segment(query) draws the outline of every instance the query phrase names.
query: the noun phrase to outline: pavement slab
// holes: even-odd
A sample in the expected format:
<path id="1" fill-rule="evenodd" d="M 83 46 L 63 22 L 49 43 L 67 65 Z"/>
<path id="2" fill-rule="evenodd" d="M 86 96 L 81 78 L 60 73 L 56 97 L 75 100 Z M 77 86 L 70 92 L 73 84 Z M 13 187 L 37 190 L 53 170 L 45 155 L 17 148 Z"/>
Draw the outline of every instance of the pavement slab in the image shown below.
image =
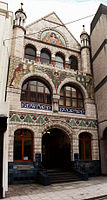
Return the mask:
<path id="1" fill-rule="evenodd" d="M 9 188 L 8 192 L 6 194 L 6 200 L 92 200 L 100 198 L 107 200 L 107 177 L 100 176 L 98 177 L 90 177 L 88 181 L 84 181 L 72 182 L 52 184 L 48 186 L 45 186 L 37 184 L 26 184 L 10 185 Z"/>

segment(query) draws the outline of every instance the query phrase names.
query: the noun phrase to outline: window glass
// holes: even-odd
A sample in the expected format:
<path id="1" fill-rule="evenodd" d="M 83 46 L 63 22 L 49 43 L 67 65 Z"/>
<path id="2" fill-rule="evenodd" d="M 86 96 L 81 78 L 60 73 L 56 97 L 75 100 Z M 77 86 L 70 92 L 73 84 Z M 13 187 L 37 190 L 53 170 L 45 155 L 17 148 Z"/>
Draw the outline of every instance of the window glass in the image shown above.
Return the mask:
<path id="1" fill-rule="evenodd" d="M 69 69 L 79 70 L 78 69 L 78 62 L 76 57 L 72 56 L 69 58 Z"/>
<path id="2" fill-rule="evenodd" d="M 74 88 L 72 88 L 72 97 L 76 97 L 77 96 L 76 89 Z"/>
<path id="3" fill-rule="evenodd" d="M 33 102 L 38 103 L 42 103 L 51 104 L 51 93 L 48 87 L 42 82 L 35 80 L 29 80 L 23 84 L 22 89 L 21 96 L 21 100 Z M 28 87 L 25 86 L 28 85 Z"/>
<path id="4" fill-rule="evenodd" d="M 66 106 L 76 108 L 84 108 L 84 101 L 81 91 L 79 91 L 76 87 L 70 86 L 65 86 L 61 89 L 60 93 L 60 97 L 59 104 L 61 106 Z"/>
<path id="5" fill-rule="evenodd" d="M 22 160 L 22 137 L 16 137 L 14 140 L 14 160 Z"/>
<path id="6" fill-rule="evenodd" d="M 51 57 L 50 53 L 46 50 L 42 50 L 41 53 L 40 62 L 43 63 L 50 64 L 51 62 Z"/>
<path id="7" fill-rule="evenodd" d="M 29 100 L 32 102 L 36 102 L 36 93 L 32 92 L 30 92 L 30 95 Z"/>
<path id="8" fill-rule="evenodd" d="M 61 97 L 59 101 L 59 105 L 64 105 L 64 99 Z"/>
<path id="9" fill-rule="evenodd" d="M 30 131 L 25 129 L 21 129 L 23 130 L 17 130 L 14 135 L 14 160 L 17 161 L 32 161 L 33 157 L 33 139 L 32 135 Z M 22 134 L 20 135 L 19 136 L 19 131 Z"/>
<path id="10" fill-rule="evenodd" d="M 32 138 L 28 138 L 24 139 L 24 161 L 31 160 L 32 160 Z"/>
<path id="11" fill-rule="evenodd" d="M 80 160 L 91 160 L 92 159 L 91 154 L 91 135 L 87 133 L 81 133 L 79 137 L 79 156 Z"/>
<path id="12" fill-rule="evenodd" d="M 25 52 L 25 58 L 31 60 L 36 60 L 36 51 L 35 47 L 33 47 L 29 45 L 27 47 L 26 45 Z"/>
<path id="13" fill-rule="evenodd" d="M 55 66 L 59 67 L 60 68 L 64 68 L 64 58 L 60 55 L 56 55 L 55 60 Z"/>
<path id="14" fill-rule="evenodd" d="M 66 98 L 66 106 L 71 106 L 71 99 L 70 98 Z"/>
<path id="15" fill-rule="evenodd" d="M 72 107 L 75 107 L 76 109 L 77 105 L 77 99 L 72 99 Z"/>

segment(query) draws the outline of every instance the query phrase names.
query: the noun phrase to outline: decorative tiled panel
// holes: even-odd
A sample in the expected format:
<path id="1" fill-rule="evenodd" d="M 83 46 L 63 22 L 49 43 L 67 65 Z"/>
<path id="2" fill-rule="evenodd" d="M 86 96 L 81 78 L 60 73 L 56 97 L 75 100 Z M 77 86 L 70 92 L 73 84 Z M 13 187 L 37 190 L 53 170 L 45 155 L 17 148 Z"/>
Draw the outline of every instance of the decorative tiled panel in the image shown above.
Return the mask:
<path id="1" fill-rule="evenodd" d="M 10 62 L 8 85 L 9 86 L 13 86 L 14 88 L 18 88 L 18 86 L 19 82 L 24 75 L 31 73 L 35 73 L 37 72 L 42 73 L 48 75 L 48 77 L 52 80 L 54 85 L 56 89 L 56 94 L 57 92 L 57 90 L 61 82 L 64 81 L 65 78 L 70 78 L 71 80 L 75 80 L 83 85 L 84 87 L 87 91 L 90 98 L 93 98 L 94 91 L 93 88 L 93 80 L 91 75 L 85 74 L 81 72 L 72 70 L 70 71 L 66 70 L 61 70 L 58 68 L 56 69 L 47 65 L 45 67 L 40 63 L 36 63 L 34 62 L 30 63 L 26 62 L 26 63 L 14 57 L 11 57 Z"/>
<path id="2" fill-rule="evenodd" d="M 81 114 L 85 114 L 85 110 L 83 109 L 79 109 L 69 108 L 59 107 L 59 112 L 65 112 L 70 113 Z"/>
<path id="3" fill-rule="evenodd" d="M 26 114 L 16 114 L 12 113 L 14 114 L 10 114 L 10 121 L 19 122 L 35 123 L 43 124 L 44 123 L 52 120 L 54 118 L 51 116 L 42 115 Z M 97 123 L 96 121 L 88 120 L 74 119 L 70 118 L 64 119 L 66 118 L 60 118 L 60 117 L 58 118 L 65 122 L 71 125 L 71 126 L 78 127 L 84 127 L 97 128 Z M 54 119 L 55 121 L 55 116 Z"/>
<path id="4" fill-rule="evenodd" d="M 29 103 L 21 102 L 21 108 L 35 109 L 44 110 L 52 111 L 50 110 L 52 110 L 52 106 L 40 104 Z"/>

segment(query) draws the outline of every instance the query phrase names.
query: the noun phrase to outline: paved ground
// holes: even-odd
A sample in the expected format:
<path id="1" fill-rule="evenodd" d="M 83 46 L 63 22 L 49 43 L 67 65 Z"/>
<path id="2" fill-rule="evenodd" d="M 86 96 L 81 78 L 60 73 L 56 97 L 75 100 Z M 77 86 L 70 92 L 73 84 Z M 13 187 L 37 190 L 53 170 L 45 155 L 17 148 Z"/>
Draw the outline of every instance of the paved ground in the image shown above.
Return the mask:
<path id="1" fill-rule="evenodd" d="M 102 198 L 96 198 L 98 199 L 103 199 L 107 200 L 107 183 L 107 177 L 96 177 L 92 178 L 88 178 L 90 179 L 87 181 L 71 182 L 67 183 L 53 184 L 49 186 L 44 186 L 37 184 L 13 185 L 9 186 L 9 190 L 6 195 L 6 200 L 81 200 L 85 199 L 84 200 L 93 198 L 96 199 L 95 197 L 106 196 L 106 197 Z"/>

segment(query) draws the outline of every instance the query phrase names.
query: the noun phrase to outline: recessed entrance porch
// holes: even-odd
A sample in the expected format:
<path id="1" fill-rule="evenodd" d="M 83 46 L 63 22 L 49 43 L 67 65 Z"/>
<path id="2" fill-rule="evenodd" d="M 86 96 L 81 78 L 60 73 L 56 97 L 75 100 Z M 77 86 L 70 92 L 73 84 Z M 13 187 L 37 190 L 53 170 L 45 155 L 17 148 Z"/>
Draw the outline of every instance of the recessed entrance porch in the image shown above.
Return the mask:
<path id="1" fill-rule="evenodd" d="M 43 135 L 42 140 L 42 163 L 43 167 L 48 168 L 46 169 L 59 168 L 66 168 L 69 164 L 71 160 L 70 151 L 71 146 L 70 145 L 70 140 L 68 136 L 65 132 L 60 129 L 56 128 L 52 128 L 54 129 L 50 129 Z"/>

